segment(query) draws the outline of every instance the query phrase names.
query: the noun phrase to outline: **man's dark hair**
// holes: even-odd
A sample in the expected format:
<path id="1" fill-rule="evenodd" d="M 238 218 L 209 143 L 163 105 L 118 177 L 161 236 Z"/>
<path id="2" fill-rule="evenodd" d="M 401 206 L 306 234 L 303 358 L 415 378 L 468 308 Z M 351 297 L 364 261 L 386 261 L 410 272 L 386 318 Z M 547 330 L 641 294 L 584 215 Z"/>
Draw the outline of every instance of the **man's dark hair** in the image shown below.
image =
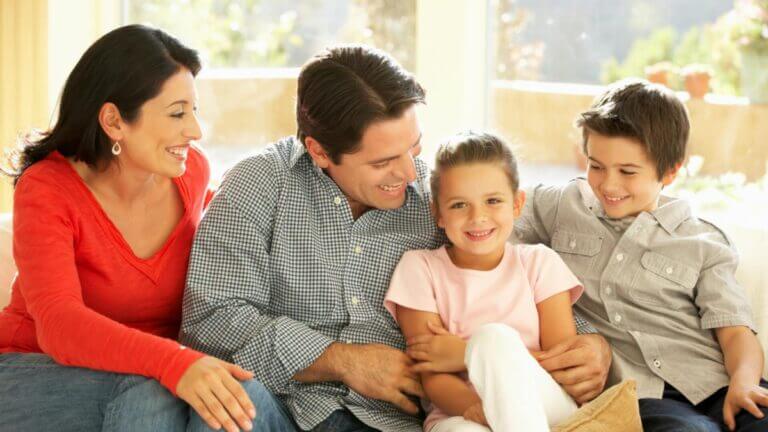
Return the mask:
<path id="1" fill-rule="evenodd" d="M 590 132 L 611 137 L 623 137 L 637 140 L 644 146 L 651 160 L 655 162 L 658 178 L 661 179 L 668 171 L 684 161 L 690 128 L 688 115 L 684 105 L 669 88 L 638 79 L 618 81 L 610 86 L 605 92 L 599 96 L 590 108 L 578 116 L 576 126 L 582 129 L 584 154 L 587 154 L 587 143 Z"/>
<path id="2" fill-rule="evenodd" d="M 297 135 L 303 144 L 308 136 L 318 141 L 334 163 L 338 164 L 343 154 L 353 153 L 358 150 L 365 128 L 378 121 L 399 118 L 406 109 L 417 103 L 424 103 L 425 93 L 414 77 L 387 54 L 371 47 L 350 45 L 329 48 L 311 59 L 302 69 L 298 79 L 298 92 L 296 109 L 298 129 Z"/>

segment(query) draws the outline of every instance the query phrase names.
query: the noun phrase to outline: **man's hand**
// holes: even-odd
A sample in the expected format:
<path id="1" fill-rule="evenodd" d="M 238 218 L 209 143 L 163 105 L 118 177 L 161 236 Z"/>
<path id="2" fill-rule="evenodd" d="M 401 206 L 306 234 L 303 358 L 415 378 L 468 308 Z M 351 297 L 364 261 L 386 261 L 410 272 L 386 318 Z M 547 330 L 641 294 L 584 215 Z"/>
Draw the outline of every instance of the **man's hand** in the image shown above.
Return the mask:
<path id="1" fill-rule="evenodd" d="M 427 325 L 432 334 L 415 336 L 407 339 L 407 348 L 406 353 L 414 360 L 418 362 L 412 369 L 416 372 L 435 372 L 452 373 L 466 371 L 464 359 L 466 347 L 466 342 L 459 337 L 448 332 L 441 323 L 428 321 Z"/>
<path id="2" fill-rule="evenodd" d="M 605 385 L 611 362 L 611 352 L 608 343 L 602 336 L 595 334 L 588 334 L 584 335 L 577 335 L 558 344 L 546 351 L 532 353 L 543 368 L 549 372 L 552 376 L 579 405 L 583 404 L 593 399 L 601 393 Z"/>
<path id="3" fill-rule="evenodd" d="M 382 344 L 366 344 L 364 345 L 346 345 L 342 351 L 344 369 L 341 377 L 343 382 L 351 389 L 366 397 L 387 401 L 397 406 L 402 410 L 413 415 L 418 414 L 418 408 L 405 394 L 423 397 L 424 393 L 416 373 L 413 369 L 413 362 L 404 352 Z"/>

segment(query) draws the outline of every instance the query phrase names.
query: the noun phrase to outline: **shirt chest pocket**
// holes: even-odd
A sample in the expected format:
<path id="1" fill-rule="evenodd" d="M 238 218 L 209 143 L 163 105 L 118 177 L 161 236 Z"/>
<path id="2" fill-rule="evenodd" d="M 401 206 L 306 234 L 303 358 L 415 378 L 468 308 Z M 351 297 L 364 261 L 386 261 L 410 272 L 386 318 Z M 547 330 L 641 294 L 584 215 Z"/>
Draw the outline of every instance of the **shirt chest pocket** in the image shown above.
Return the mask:
<path id="1" fill-rule="evenodd" d="M 585 276 L 596 271 L 596 261 L 603 245 L 603 240 L 602 236 L 562 230 L 558 230 L 553 234 L 551 245 L 552 249 L 558 252 L 561 257 L 573 272 L 583 278 Z"/>
<path id="2" fill-rule="evenodd" d="M 695 268 L 685 263 L 651 251 L 643 252 L 640 262 L 642 267 L 639 276 L 639 281 L 633 285 L 630 294 L 637 301 L 662 305 L 673 308 L 693 307 L 693 290 L 697 282 L 699 273 Z"/>

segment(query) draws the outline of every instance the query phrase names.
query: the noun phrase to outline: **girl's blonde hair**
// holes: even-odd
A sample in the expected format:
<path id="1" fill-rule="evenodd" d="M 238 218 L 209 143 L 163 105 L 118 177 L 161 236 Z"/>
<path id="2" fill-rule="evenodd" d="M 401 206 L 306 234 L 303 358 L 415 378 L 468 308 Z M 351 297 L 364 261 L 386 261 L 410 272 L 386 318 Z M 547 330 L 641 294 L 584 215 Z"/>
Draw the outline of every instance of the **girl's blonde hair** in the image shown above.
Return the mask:
<path id="1" fill-rule="evenodd" d="M 483 132 L 465 131 L 450 137 L 440 145 L 435 158 L 435 166 L 431 173 L 430 183 L 433 203 L 436 208 L 438 207 L 438 200 L 440 181 L 440 177 L 445 170 L 455 167 L 475 163 L 494 163 L 499 165 L 507 176 L 513 193 L 517 192 L 519 185 L 519 176 L 516 159 L 510 147 L 499 137 L 491 133 Z"/>

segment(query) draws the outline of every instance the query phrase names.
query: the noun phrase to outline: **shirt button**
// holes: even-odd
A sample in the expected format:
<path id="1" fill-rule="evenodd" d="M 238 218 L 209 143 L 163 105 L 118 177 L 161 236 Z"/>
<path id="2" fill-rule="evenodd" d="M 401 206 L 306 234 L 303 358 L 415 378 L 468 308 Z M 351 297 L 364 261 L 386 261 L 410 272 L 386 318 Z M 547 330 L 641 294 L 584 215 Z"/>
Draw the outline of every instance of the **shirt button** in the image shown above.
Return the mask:
<path id="1" fill-rule="evenodd" d="M 362 248 L 360 246 L 356 246 L 354 249 L 354 251 L 356 254 L 360 254 L 362 252 Z"/>
<path id="2" fill-rule="evenodd" d="M 346 342 L 344 343 L 350 344 L 353 342 L 349 339 L 348 339 L 344 341 Z"/>
<path id="3" fill-rule="evenodd" d="M 354 305 L 358 305 L 359 303 L 359 299 L 357 297 L 353 296 L 351 299 L 351 303 Z"/>
<path id="4" fill-rule="evenodd" d="M 615 231 L 621 231 L 621 227 L 619 226 L 614 226 Z"/>
<path id="5" fill-rule="evenodd" d="M 620 323 L 622 319 L 621 315 L 617 313 L 616 315 L 615 313 L 614 319 L 616 323 Z"/>
<path id="6" fill-rule="evenodd" d="M 622 260 L 623 262 L 624 257 L 625 256 L 621 253 L 619 253 L 616 257 L 617 261 L 621 262 Z"/>
<path id="7" fill-rule="evenodd" d="M 610 295 L 612 291 L 612 290 L 610 286 L 606 286 L 605 291 L 606 294 Z"/>
<path id="8" fill-rule="evenodd" d="M 673 272 L 673 268 L 670 266 L 665 269 L 665 272 L 668 274 L 672 274 Z"/>
<path id="9" fill-rule="evenodd" d="M 661 363 L 658 359 L 654 359 L 653 364 L 656 368 L 660 368 L 661 367 Z"/>
<path id="10" fill-rule="evenodd" d="M 576 242 L 572 240 L 569 244 L 569 247 L 572 249 L 576 247 Z"/>
<path id="11" fill-rule="evenodd" d="M 333 200 L 334 204 L 339 205 L 340 205 L 342 201 L 340 197 L 335 197 Z"/>

